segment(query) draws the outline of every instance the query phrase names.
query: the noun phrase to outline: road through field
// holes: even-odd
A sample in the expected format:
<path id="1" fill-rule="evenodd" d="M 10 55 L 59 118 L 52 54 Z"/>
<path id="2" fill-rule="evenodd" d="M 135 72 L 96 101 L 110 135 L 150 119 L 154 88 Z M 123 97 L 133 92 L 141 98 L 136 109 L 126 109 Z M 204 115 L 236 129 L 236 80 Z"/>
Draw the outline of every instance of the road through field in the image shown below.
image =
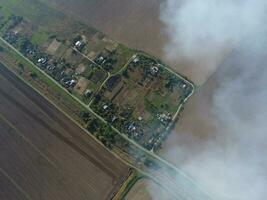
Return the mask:
<path id="1" fill-rule="evenodd" d="M 66 200 L 93 199 L 110 199 L 119 188 L 120 184 L 124 180 L 128 173 L 128 167 L 120 161 L 95 141 L 76 125 L 39 95 L 0 65 L 0 163 L 0 199 L 8 199 L 12 200 L 23 199 L 36 199 L 53 200 L 62 199 Z"/>

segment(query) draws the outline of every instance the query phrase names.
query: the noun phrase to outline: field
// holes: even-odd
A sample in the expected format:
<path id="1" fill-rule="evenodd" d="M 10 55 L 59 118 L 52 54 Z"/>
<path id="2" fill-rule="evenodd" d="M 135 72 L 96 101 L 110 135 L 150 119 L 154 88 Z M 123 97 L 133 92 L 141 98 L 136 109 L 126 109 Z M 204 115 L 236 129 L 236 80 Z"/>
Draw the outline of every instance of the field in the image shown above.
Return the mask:
<path id="1" fill-rule="evenodd" d="M 128 167 L 118 160 L 64 115 L 35 92 L 18 79 L 1 65 L 0 68 L 0 99 L 1 103 L 0 110 L 0 127 L 1 131 L 0 140 L 0 147 L 1 151 L 0 156 L 0 199 L 67 199 L 110 199 L 119 188 L 122 182 L 128 174 Z"/>
<path id="2" fill-rule="evenodd" d="M 166 34 L 167 31 L 166 26 L 160 19 L 161 9 L 161 3 L 165 3 L 165 0 L 133 0 L 129 1 L 121 0 L 42 0 L 52 5 L 56 5 L 59 10 L 61 10 L 68 15 L 80 20 L 89 25 L 91 25 L 105 33 L 115 40 L 127 45 L 127 46 L 147 52 L 159 58 L 172 67 L 173 70 L 186 76 L 196 84 L 201 85 L 213 74 L 216 69 L 216 63 L 206 63 L 207 59 L 202 57 L 197 59 L 192 62 L 179 55 L 172 59 L 169 58 L 166 52 L 170 43 L 169 38 Z M 219 58 L 215 58 L 216 61 L 220 62 Z"/>
<path id="3" fill-rule="evenodd" d="M 144 178 L 139 180 L 135 183 L 135 184 L 126 195 L 125 200 L 168 200 L 175 199 L 170 194 L 158 185 L 152 181 Z"/>
<path id="4" fill-rule="evenodd" d="M 56 5 L 58 9 L 63 11 L 64 13 L 92 26 L 105 33 L 114 39 L 130 47 L 148 52 L 155 56 L 162 58 L 163 46 L 166 39 L 160 29 L 164 26 L 159 19 L 160 10 L 159 7 L 163 0 L 130 0 L 132 1 L 119 0 L 46 0 L 42 0 L 52 5 Z"/>

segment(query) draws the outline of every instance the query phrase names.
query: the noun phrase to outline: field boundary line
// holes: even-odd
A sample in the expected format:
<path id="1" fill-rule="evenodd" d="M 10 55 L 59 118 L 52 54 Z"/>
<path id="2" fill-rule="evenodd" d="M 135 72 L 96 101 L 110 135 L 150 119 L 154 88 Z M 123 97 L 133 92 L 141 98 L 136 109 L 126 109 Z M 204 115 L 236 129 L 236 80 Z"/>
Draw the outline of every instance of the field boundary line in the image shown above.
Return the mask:
<path id="1" fill-rule="evenodd" d="M 25 135 L 20 132 L 22 131 L 20 131 L 9 121 L 0 113 L 0 119 L 1 119 L 6 123 L 8 127 L 12 128 L 15 132 L 20 137 L 27 143 L 36 151 L 41 155 L 52 165 L 56 168 L 57 168 L 55 163 L 52 161 L 44 154 L 34 145 L 33 145 L 31 141 L 24 136 Z"/>
<path id="2" fill-rule="evenodd" d="M 26 199 L 30 200 L 34 200 L 18 185 L 13 179 L 13 178 L 8 175 L 5 171 L 6 170 L 3 170 L 0 166 L 0 172 L 14 185 L 26 198 Z"/>

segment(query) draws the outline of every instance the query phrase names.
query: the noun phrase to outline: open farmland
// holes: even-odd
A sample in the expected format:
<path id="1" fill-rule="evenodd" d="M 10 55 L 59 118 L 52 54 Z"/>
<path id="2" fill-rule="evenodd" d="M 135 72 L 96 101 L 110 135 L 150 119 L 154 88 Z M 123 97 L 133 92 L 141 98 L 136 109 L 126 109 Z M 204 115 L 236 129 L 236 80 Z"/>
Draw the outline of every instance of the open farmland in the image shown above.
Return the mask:
<path id="1" fill-rule="evenodd" d="M 0 69 L 0 99 L 1 103 L 0 108 L 0 172 L 0 199 L 47 199 L 51 200 L 62 199 L 66 200 L 93 199 L 110 199 L 120 186 L 122 182 L 128 174 L 128 167 L 112 155 L 64 115 L 34 91 L 18 79 L 3 66 L 1 64 Z"/>
<path id="2" fill-rule="evenodd" d="M 43 0 L 63 11 L 64 13 L 92 26 L 105 33 L 115 40 L 127 45 L 127 46 L 147 52 L 159 58 L 172 67 L 172 69 L 184 75 L 198 85 L 202 85 L 213 74 L 217 67 L 210 68 L 209 65 L 215 65 L 215 63 L 208 63 L 206 57 L 197 59 L 192 62 L 180 55 L 178 55 L 174 58 L 170 58 L 166 52 L 169 46 L 165 46 L 171 42 L 167 34 L 166 24 L 163 23 L 161 19 L 161 13 L 162 4 L 164 4 L 165 0 L 132 0 L 128 1 L 122 0 Z M 221 62 L 220 58 L 215 58 L 217 63 Z M 175 1 L 179 3 L 184 1 L 178 0 Z M 181 48 L 178 45 L 177 48 Z"/>
<path id="3" fill-rule="evenodd" d="M 125 200 L 168 200 L 177 199 L 174 197 L 168 192 L 162 188 L 157 184 L 153 182 L 154 181 L 148 179 L 142 178 L 136 182 L 127 194 L 125 198 Z M 154 192 L 157 195 L 153 195 Z"/>
<path id="4" fill-rule="evenodd" d="M 164 37 L 161 31 L 163 24 L 159 19 L 160 11 L 160 4 L 165 0 L 132 0 L 128 1 L 122 0 L 42 0 L 54 5 L 68 15 L 70 15 L 77 19 L 95 27 L 99 30 L 102 31 L 114 39 L 133 48 L 145 51 L 159 57 L 162 56 L 163 46 L 166 41 L 166 37 Z"/>

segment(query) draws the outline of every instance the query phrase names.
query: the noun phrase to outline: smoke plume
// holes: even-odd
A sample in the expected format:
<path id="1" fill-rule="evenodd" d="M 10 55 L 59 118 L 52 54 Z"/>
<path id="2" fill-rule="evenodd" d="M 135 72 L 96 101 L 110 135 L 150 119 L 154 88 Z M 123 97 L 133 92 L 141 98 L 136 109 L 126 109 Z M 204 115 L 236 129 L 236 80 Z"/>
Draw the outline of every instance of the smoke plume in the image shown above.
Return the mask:
<path id="1" fill-rule="evenodd" d="M 233 48 L 244 42 L 250 44 L 255 38 L 262 31 L 264 23 L 263 19 L 265 14 L 266 4 L 264 0 L 226 0 L 222 1 L 216 0 L 166 0 L 161 6 L 161 19 L 167 27 L 164 31 L 169 39 L 168 43 L 165 47 L 166 60 L 172 62 L 177 61 L 177 57 L 181 58 L 189 63 L 191 73 L 199 73 L 199 76 L 192 75 L 197 84 L 203 84 L 208 77 L 215 71 L 218 65 Z"/>
<path id="2" fill-rule="evenodd" d="M 212 92 L 212 103 L 208 109 L 214 115 L 214 119 L 207 123 L 212 123 L 217 127 L 213 133 L 214 137 L 208 139 L 204 142 L 197 144 L 201 150 L 192 154 L 190 146 L 176 146 L 164 153 L 173 162 L 179 160 L 176 165 L 191 176 L 201 185 L 211 192 L 215 199 L 222 200 L 265 200 L 267 196 L 267 82 L 267 32 L 266 1 L 262 0 L 166 0 L 161 7 L 161 18 L 166 26 L 165 32 L 168 36 L 169 40 L 165 47 L 165 54 L 168 59 L 176 59 L 179 55 L 197 64 L 193 67 L 201 68 L 203 73 L 213 73 L 217 68 L 217 72 L 213 76 L 219 86 Z M 187 157 L 191 155 L 188 159 L 177 159 L 177 156 Z M 179 141 L 179 132 L 175 134 Z"/>

